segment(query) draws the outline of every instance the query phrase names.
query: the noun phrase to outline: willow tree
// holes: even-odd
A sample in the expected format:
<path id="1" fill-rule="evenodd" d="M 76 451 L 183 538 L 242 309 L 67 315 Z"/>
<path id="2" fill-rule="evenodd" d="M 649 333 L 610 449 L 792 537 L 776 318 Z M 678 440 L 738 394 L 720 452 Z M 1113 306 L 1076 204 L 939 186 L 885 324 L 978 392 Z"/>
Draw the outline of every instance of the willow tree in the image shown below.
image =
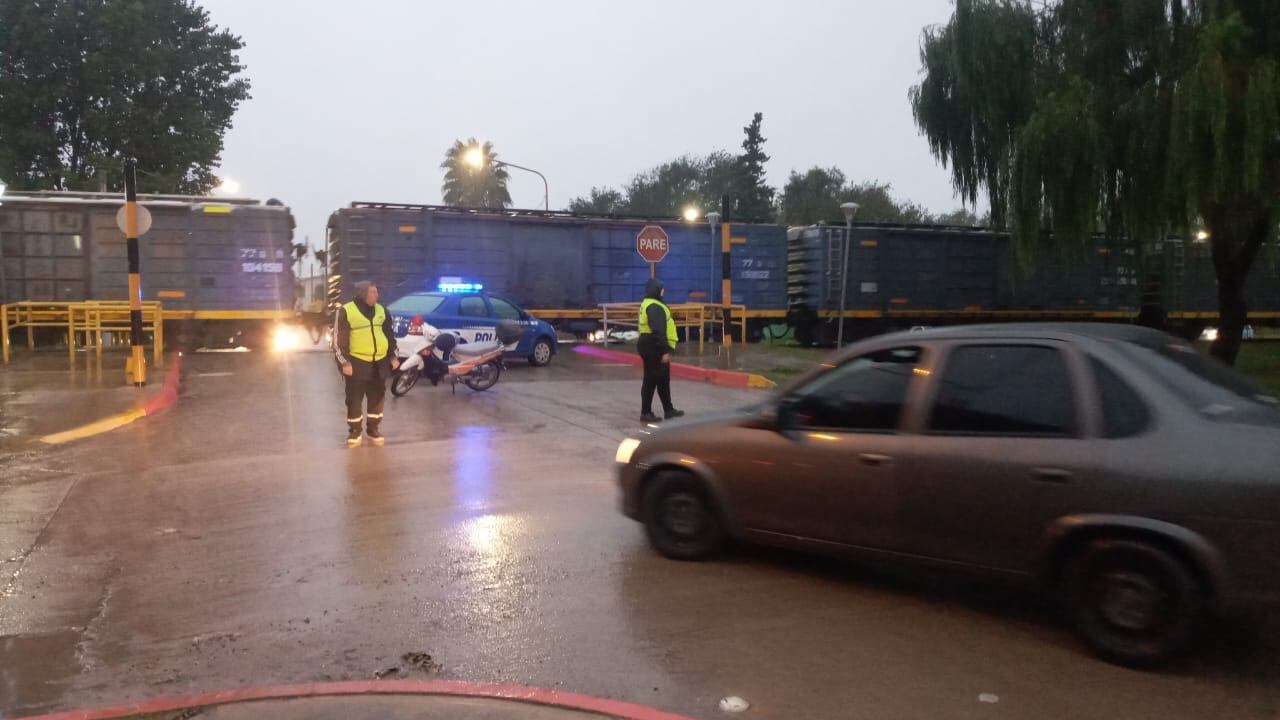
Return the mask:
<path id="1" fill-rule="evenodd" d="M 1171 232 L 1183 233 L 1202 223 L 1208 232 L 1218 284 L 1220 332 L 1212 352 L 1229 363 L 1234 361 L 1247 315 L 1243 286 L 1261 249 L 1274 233 L 1280 189 L 1280 72 L 1280 0 L 1065 0 L 1038 2 L 1007 0 L 958 0 L 949 24 L 925 30 L 921 48 L 922 82 L 909 91 L 915 117 L 935 156 L 950 167 L 954 187 L 972 203 L 985 191 L 990 200 L 993 225 L 1009 228 L 1019 250 L 1025 251 L 1046 244 L 1083 246 L 1098 229 L 1136 245 Z"/>

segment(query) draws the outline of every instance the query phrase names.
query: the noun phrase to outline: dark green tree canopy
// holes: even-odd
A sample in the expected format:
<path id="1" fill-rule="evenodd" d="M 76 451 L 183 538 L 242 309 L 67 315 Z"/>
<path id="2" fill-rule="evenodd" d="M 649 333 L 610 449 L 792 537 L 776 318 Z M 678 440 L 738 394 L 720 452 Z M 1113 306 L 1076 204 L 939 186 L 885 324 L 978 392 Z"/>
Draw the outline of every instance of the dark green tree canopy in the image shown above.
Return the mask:
<path id="1" fill-rule="evenodd" d="M 625 198 L 620 191 L 608 188 L 592 187 L 588 197 L 581 197 L 571 200 L 567 208 L 570 212 L 579 213 L 602 214 L 621 214 L 625 212 Z"/>
<path id="2" fill-rule="evenodd" d="M 891 195 L 892 185 L 876 181 L 866 181 L 855 184 L 847 181 L 844 173 L 837 168 L 814 167 L 804 173 L 792 172 L 782 194 L 781 220 L 788 225 L 806 225 L 820 223 L 838 224 L 845 222 L 839 204 L 852 201 L 860 204 L 856 219 L 865 222 L 911 223 L 927 223 L 935 220 L 924 208 L 908 201 L 897 200 Z"/>
<path id="3" fill-rule="evenodd" d="M 720 197 L 730 192 L 737 170 L 736 157 L 724 152 L 716 152 L 706 156 L 682 156 L 637 174 L 620 190 L 594 187 L 587 198 L 574 198 L 567 207 L 572 211 L 666 217 L 680 216 L 686 208 L 692 207 L 703 213 L 720 207 Z"/>
<path id="4" fill-rule="evenodd" d="M 1208 228 L 1219 292 L 1220 331 L 1214 354 L 1232 362 L 1248 312 L 1242 289 L 1259 251 L 1275 230 L 1280 179 L 1280 0 L 1063 0 L 1029 3 L 1018 0 L 958 0 L 949 24 L 925 30 L 921 47 L 922 81 L 909 92 L 915 116 L 936 157 L 951 168 L 953 184 L 972 204 L 983 191 L 989 196 L 993 223 L 1010 228 L 1022 253 L 1048 241 L 1060 246 L 1081 245 L 1098 229 L 1140 247 L 1171 232 L 1184 234 L 1201 221 Z"/>
<path id="5" fill-rule="evenodd" d="M 139 185 L 146 192 L 206 193 L 217 182 L 211 171 L 218 164 L 224 135 L 239 104 L 250 96 L 237 53 L 244 47 L 240 38 L 211 24 L 207 13 L 189 0 L 0 0 L 0 178 L 16 189 L 118 190 L 122 185 L 123 159 L 136 158 L 140 170 Z"/>
<path id="6" fill-rule="evenodd" d="M 477 208 L 507 208 L 512 202 L 507 185 L 510 174 L 499 163 L 491 142 L 480 143 L 474 136 L 466 141 L 456 140 L 446 152 L 441 167 L 445 172 L 441 189 L 443 201 L 446 205 Z"/>
<path id="7" fill-rule="evenodd" d="M 668 217 L 681 216 L 686 208 L 694 208 L 700 213 L 720 210 L 724 196 L 731 201 L 731 217 L 738 220 L 771 220 L 776 215 L 775 190 L 766 184 L 764 164 L 770 159 L 763 151 L 765 139 L 761 133 L 762 113 L 755 113 L 751 124 L 744 128 L 743 154 L 736 155 L 719 150 L 704 156 L 684 155 L 637 174 L 622 189 L 593 188 L 588 197 L 573 199 L 568 206 L 571 211 Z"/>
<path id="8" fill-rule="evenodd" d="M 775 190 L 767 184 L 765 177 L 765 163 L 771 158 L 762 150 L 765 140 L 761 131 L 762 113 L 757 112 L 749 125 L 743 128 L 745 137 L 742 143 L 743 152 L 737 156 L 733 181 L 730 191 L 733 204 L 733 217 L 742 220 L 769 220 L 775 215 L 774 200 Z"/>

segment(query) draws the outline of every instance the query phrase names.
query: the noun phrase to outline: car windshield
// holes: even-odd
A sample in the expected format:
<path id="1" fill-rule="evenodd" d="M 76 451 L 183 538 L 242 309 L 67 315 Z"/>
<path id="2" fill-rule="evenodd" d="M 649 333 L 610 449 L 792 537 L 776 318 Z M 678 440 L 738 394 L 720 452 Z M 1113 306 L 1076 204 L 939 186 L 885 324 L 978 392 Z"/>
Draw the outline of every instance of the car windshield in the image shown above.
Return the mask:
<path id="1" fill-rule="evenodd" d="M 387 308 L 394 314 L 428 314 L 436 311 L 444 301 L 445 296 L 441 294 L 429 293 L 427 294 L 414 294 L 403 297 L 390 304 Z"/>
<path id="2" fill-rule="evenodd" d="M 1167 342 L 1146 341 L 1120 343 L 1124 352 L 1147 369 L 1178 398 L 1199 412 L 1211 416 L 1234 415 L 1244 411 L 1276 412 L 1277 399 L 1270 395 L 1231 368 L 1204 354 L 1190 344 L 1174 341 Z"/>

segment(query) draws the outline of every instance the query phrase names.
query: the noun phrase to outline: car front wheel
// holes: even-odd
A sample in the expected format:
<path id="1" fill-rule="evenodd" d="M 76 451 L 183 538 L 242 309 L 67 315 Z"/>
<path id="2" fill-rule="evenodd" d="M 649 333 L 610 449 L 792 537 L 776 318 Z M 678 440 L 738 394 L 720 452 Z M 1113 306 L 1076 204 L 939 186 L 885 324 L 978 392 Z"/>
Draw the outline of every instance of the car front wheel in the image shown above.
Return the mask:
<path id="1" fill-rule="evenodd" d="M 531 353 L 529 357 L 529 362 L 533 365 L 539 367 L 546 366 L 550 362 L 553 355 L 553 348 L 549 339 L 544 337 L 537 340 L 534 345 Z"/>
<path id="2" fill-rule="evenodd" d="M 1171 659 L 1187 646 L 1202 615 L 1204 603 L 1203 590 L 1193 572 L 1179 559 L 1159 547 L 1145 542 L 1122 539 L 1104 539 L 1088 542 L 1068 560 L 1063 577 L 1067 608 L 1074 626 L 1086 642 L 1103 658 L 1121 664 L 1136 667 L 1150 667 Z"/>
<path id="3" fill-rule="evenodd" d="M 649 482 L 644 495 L 642 507 L 642 518 L 650 542 L 662 555 L 679 560 L 699 560 L 713 555 L 723 546 L 725 534 L 720 515 L 704 485 L 692 475 L 679 471 L 662 471 Z"/>

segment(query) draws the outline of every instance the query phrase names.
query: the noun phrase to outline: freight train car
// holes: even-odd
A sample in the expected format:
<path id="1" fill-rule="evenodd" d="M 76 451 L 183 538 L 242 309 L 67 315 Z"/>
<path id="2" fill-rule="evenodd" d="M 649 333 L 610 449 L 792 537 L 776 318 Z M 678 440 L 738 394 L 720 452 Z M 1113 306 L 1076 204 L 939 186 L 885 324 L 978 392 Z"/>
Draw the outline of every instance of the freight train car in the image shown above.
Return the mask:
<path id="1" fill-rule="evenodd" d="M 1041 253 L 1026 271 L 1017 267 L 1009 235 L 981 229 L 915 225 L 856 224 L 852 227 L 845 259 L 845 228 L 837 226 L 800 227 L 789 230 L 788 315 L 804 342 L 828 342 L 834 337 L 841 292 L 842 266 L 848 270 L 845 292 L 846 338 L 917 325 L 1003 320 L 1086 320 L 1144 322 L 1195 336 L 1216 318 L 1216 284 L 1207 243 L 1172 238 L 1153 245 L 1140 255 L 1133 247 L 1096 237 L 1087 248 L 1061 254 Z M 1280 319 L 1280 278 L 1273 263 L 1261 258 L 1250 277 L 1246 293 L 1253 321 L 1268 324 Z"/>
<path id="2" fill-rule="evenodd" d="M 1201 239 L 1169 239 L 1149 253 L 1158 261 L 1158 281 L 1147 288 L 1151 303 L 1167 311 L 1166 324 L 1187 337 L 1197 337 L 1205 327 L 1216 324 L 1218 304 L 1217 285 L 1209 243 Z M 1245 296 L 1251 323 L 1259 326 L 1280 324 L 1280 248 L 1273 246 L 1262 249 L 1256 260 L 1245 285 Z"/>
<path id="3" fill-rule="evenodd" d="M 272 324 L 293 317 L 293 277 L 290 253 L 294 221 L 289 209 L 276 201 L 156 195 L 140 196 L 140 204 L 150 212 L 151 228 L 140 240 L 142 299 L 162 302 L 167 332 L 177 332 L 203 344 L 263 343 Z M 98 193 L 31 192 L 0 196 L 0 298 L 3 302 L 44 301 L 126 300 L 128 296 L 128 268 L 125 239 L 115 219 L 123 200 L 117 195 Z"/>
<path id="4" fill-rule="evenodd" d="M 789 230 L 789 314 L 802 342 L 830 342 L 843 291 L 847 317 L 855 319 L 846 325 L 846 338 L 917 325 L 1009 319 L 1123 319 L 1137 316 L 1140 302 L 1139 277 L 1135 255 L 1131 250 L 1113 249 L 1101 242 L 1071 256 L 1043 258 L 1028 275 L 1017 271 L 1007 235 L 982 229 L 902 225 L 854 224 L 846 245 L 844 227 L 810 226 Z"/>
<path id="5" fill-rule="evenodd" d="M 636 252 L 636 236 L 645 225 L 659 224 L 669 236 L 670 253 L 655 269 L 667 287 L 668 302 L 721 302 L 720 240 L 705 223 L 690 223 L 679 220 L 597 216 L 522 210 L 474 210 L 437 206 L 358 202 L 332 213 L 327 227 L 330 309 L 349 296 L 355 283 L 366 278 L 378 283 L 386 303 L 410 292 L 435 289 L 440 277 L 461 278 L 502 294 L 531 309 L 542 319 L 566 321 L 587 317 L 603 303 L 640 301 L 651 268 Z M 731 249 L 732 303 L 781 315 L 785 309 L 786 231 L 778 225 L 734 224 Z"/>

